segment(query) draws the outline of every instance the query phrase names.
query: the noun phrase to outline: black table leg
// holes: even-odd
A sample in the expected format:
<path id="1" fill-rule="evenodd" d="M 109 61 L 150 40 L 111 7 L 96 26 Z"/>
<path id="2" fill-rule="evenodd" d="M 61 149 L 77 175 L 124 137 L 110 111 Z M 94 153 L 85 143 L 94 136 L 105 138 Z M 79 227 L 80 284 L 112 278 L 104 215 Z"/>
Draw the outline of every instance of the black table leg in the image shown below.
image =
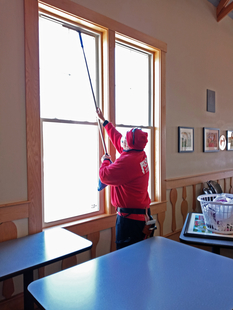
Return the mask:
<path id="1" fill-rule="evenodd" d="M 219 254 L 220 254 L 220 247 L 218 246 L 213 246 L 212 249 L 212 253 Z"/>
<path id="2" fill-rule="evenodd" d="M 31 271 L 25 271 L 24 274 L 24 306 L 24 310 L 33 310 L 34 308 L 34 303 L 33 298 L 27 289 L 28 285 L 33 281 L 33 270 L 29 270 Z"/>

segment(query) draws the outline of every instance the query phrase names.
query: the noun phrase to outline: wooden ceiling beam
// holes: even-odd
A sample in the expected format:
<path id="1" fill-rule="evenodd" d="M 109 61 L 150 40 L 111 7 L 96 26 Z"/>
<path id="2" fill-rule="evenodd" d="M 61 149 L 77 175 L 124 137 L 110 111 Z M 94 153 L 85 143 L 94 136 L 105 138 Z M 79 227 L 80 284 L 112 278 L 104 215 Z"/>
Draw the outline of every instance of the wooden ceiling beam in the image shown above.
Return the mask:
<path id="1" fill-rule="evenodd" d="M 230 13 L 233 9 L 233 2 L 228 5 L 226 4 L 228 4 L 230 0 L 221 0 L 218 6 L 217 7 L 216 11 L 217 17 L 217 21 L 219 22 L 221 20 Z"/>
<path id="2" fill-rule="evenodd" d="M 216 10 L 217 14 L 217 17 L 219 15 L 222 9 L 226 7 L 226 6 L 229 2 L 231 0 L 221 0 L 218 5 Z"/>

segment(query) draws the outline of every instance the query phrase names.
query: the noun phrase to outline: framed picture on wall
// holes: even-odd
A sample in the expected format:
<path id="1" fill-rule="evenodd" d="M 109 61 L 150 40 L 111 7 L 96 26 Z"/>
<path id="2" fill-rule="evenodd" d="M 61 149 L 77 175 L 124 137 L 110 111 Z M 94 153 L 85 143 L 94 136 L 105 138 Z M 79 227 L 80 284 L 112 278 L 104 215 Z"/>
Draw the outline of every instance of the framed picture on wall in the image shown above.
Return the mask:
<path id="1" fill-rule="evenodd" d="M 194 150 L 194 128 L 190 127 L 178 127 L 178 152 L 193 152 Z"/>
<path id="2" fill-rule="evenodd" d="M 233 151 L 233 131 L 229 130 L 226 132 L 226 141 L 227 139 L 226 144 L 226 149 L 232 151 Z"/>
<path id="3" fill-rule="evenodd" d="M 221 150 L 225 150 L 226 146 L 226 137 L 223 135 L 221 135 L 219 139 L 219 149 Z"/>
<path id="4" fill-rule="evenodd" d="M 203 151 L 206 152 L 215 152 L 219 151 L 219 129 L 215 128 L 210 128 L 204 127 L 203 130 Z"/>

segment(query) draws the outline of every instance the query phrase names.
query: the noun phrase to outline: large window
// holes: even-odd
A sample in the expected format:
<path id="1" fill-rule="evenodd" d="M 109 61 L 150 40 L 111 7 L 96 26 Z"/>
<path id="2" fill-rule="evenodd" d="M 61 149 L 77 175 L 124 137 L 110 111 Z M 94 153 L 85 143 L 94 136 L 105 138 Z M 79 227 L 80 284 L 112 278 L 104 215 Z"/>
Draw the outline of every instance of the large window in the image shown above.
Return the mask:
<path id="1" fill-rule="evenodd" d="M 115 105 L 117 129 L 124 135 L 125 135 L 127 131 L 134 127 L 139 127 L 148 133 L 148 143 L 145 149 L 148 159 L 149 166 L 152 167 L 151 156 L 151 138 L 152 104 L 152 84 L 153 78 L 152 74 L 153 62 L 153 55 L 149 52 L 133 46 L 129 44 L 116 41 L 115 50 L 115 81 L 116 86 L 115 95 Z M 151 178 L 150 176 L 149 189 L 150 195 L 151 197 Z"/>
<path id="2" fill-rule="evenodd" d="M 50 222 L 96 212 L 100 210 L 100 204 L 97 190 L 98 174 L 98 129 L 96 125 L 95 105 L 90 85 L 81 43 L 82 42 L 88 64 L 88 69 L 92 78 L 92 84 L 95 91 L 95 100 L 99 103 L 99 91 L 100 87 L 99 72 L 100 36 L 92 32 L 81 33 L 81 41 L 78 33 L 73 26 L 42 14 L 39 19 L 40 73 L 40 104 L 41 108 L 43 164 L 43 192 L 44 222 Z"/>
<path id="3" fill-rule="evenodd" d="M 116 76 L 115 74 L 116 84 L 116 124 L 131 124 L 134 126 L 147 126 L 151 125 L 152 113 L 151 114 L 152 100 L 151 84 L 152 78 L 152 54 L 144 51 L 138 48 L 136 48 L 128 44 L 124 44 L 117 41 L 115 48 L 115 68 Z"/>
<path id="4" fill-rule="evenodd" d="M 148 132 L 149 142 L 146 148 L 150 170 L 150 180 L 149 189 L 152 205 L 160 202 L 163 195 L 161 185 L 165 175 L 165 165 L 162 164 L 165 147 L 161 147 L 162 143 L 162 124 L 165 114 L 161 108 L 161 103 L 164 96 L 162 69 L 161 46 L 166 51 L 166 46 L 161 42 L 125 27 L 120 26 L 121 31 L 111 30 L 111 20 L 103 20 L 103 27 L 92 20 L 88 21 L 85 10 L 83 11 L 84 17 L 79 17 L 78 7 L 73 3 L 58 9 L 44 3 L 39 3 L 39 77 L 40 89 L 38 97 L 39 101 L 41 142 L 41 159 L 42 209 L 44 226 L 52 225 L 100 215 L 115 213 L 110 202 L 110 190 L 108 186 L 104 191 L 97 192 L 99 164 L 103 151 L 96 118 L 94 102 L 79 36 L 79 30 L 81 34 L 97 105 L 102 109 L 106 118 L 114 124 L 123 135 L 133 127 L 138 127 Z M 33 173 L 31 168 L 36 161 L 36 157 L 29 156 L 34 153 L 33 144 L 34 131 L 29 130 L 36 125 L 30 98 L 30 86 L 34 81 L 28 78 L 27 87 L 27 108 L 31 116 L 27 130 L 28 135 L 29 173 Z M 119 156 L 107 138 L 105 137 L 109 151 L 113 160 Z M 33 185 L 36 189 L 36 183 L 29 183 L 30 195 L 34 200 Z M 113 28 L 118 28 L 118 24 L 113 21 Z M 31 59 L 27 56 L 26 61 Z M 29 69 L 32 75 L 33 70 Z"/>

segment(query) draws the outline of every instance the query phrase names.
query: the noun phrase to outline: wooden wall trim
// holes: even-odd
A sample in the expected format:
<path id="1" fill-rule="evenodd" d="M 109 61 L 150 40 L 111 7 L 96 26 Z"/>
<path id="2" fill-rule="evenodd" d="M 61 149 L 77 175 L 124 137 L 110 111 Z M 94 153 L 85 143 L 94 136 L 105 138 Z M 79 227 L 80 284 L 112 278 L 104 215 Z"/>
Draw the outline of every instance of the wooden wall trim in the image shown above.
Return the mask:
<path id="1" fill-rule="evenodd" d="M 107 78 L 107 82 L 108 84 L 106 88 L 108 94 L 104 103 L 104 108 L 106 112 L 107 109 L 108 120 L 110 120 L 113 124 L 115 127 L 115 64 L 114 66 L 115 58 L 115 32 L 109 29 L 108 34 L 108 51 L 107 55 L 108 57 Z M 110 186 L 109 186 L 106 191 L 106 201 L 107 213 L 110 214 L 114 214 L 116 209 L 112 206 L 111 201 L 111 196 L 110 192 L 111 192 Z M 112 154 L 112 160 L 114 163 L 115 159 L 115 149 L 113 145 L 108 138 L 105 129 L 104 132 L 107 148 L 109 150 L 109 154 Z"/>
<path id="2" fill-rule="evenodd" d="M 16 202 L 8 203 L 0 204 L 0 208 L 12 207 L 16 206 L 29 205 L 30 203 L 30 201 L 20 201 Z"/>
<path id="3" fill-rule="evenodd" d="M 175 241 L 180 242 L 179 237 L 182 229 L 177 229 L 176 231 L 169 233 L 165 235 L 164 236 L 164 237 Z"/>
<path id="4" fill-rule="evenodd" d="M 42 229 L 42 208 L 41 185 L 41 155 L 40 122 L 39 92 L 39 48 L 38 25 L 38 1 L 24 0 L 25 43 L 25 74 L 26 88 L 25 92 L 26 108 L 26 122 L 27 144 L 27 171 L 28 193 L 28 198 L 31 202 L 29 213 L 29 219 L 28 228 L 29 234 L 40 232 Z"/>
<path id="5" fill-rule="evenodd" d="M 112 214 L 114 215 L 106 215 L 98 216 L 94 218 L 90 218 L 78 221 L 74 223 L 68 223 L 61 226 L 68 230 L 73 232 L 81 236 L 83 236 L 97 232 L 101 231 L 102 230 L 108 229 L 115 226 L 116 218 L 116 214 Z"/>
<path id="6" fill-rule="evenodd" d="M 182 177 L 176 178 L 167 179 L 165 180 L 166 184 L 166 189 L 179 188 L 179 187 L 188 186 L 195 184 L 199 184 L 205 182 L 209 180 L 218 180 L 232 177 L 233 175 L 233 169 L 229 169 L 231 170 L 226 170 L 214 172 L 210 172 L 202 174 L 195 175 Z"/>
<path id="7" fill-rule="evenodd" d="M 161 198 L 162 201 L 166 200 L 166 186 L 165 182 L 166 172 L 166 55 L 163 51 L 161 54 L 161 113 L 160 111 L 161 115 L 160 117 L 161 121 L 161 141 L 160 145 L 161 151 Z"/>
<path id="8" fill-rule="evenodd" d="M 0 223 L 6 222 L 8 221 L 12 221 L 29 217 L 29 207 L 30 203 L 29 201 L 25 201 L 23 202 L 18 202 L 14 203 L 2 204 L 0 206 Z"/>
<path id="9" fill-rule="evenodd" d="M 166 181 L 167 187 L 167 191 L 170 191 L 170 200 L 172 212 L 171 231 L 171 235 L 177 231 L 176 224 L 176 211 L 178 207 L 183 217 L 183 225 L 187 216 L 188 210 L 191 210 L 192 207 L 192 212 L 196 212 L 197 202 L 196 204 L 197 198 L 196 185 L 199 184 L 201 185 L 201 192 L 203 192 L 203 188 L 204 184 L 203 183 L 209 180 L 213 180 L 219 182 L 220 180 L 224 182 L 224 186 L 223 191 L 226 193 L 232 193 L 233 170 L 227 170 L 197 175 L 178 178 L 172 179 L 167 179 Z M 192 199 L 190 209 L 188 205 L 187 194 L 186 186 L 192 186 Z M 181 205 L 177 206 L 177 191 L 178 187 L 182 189 L 182 199 Z M 230 182 L 229 189 L 226 189 L 227 185 L 226 178 Z M 166 238 L 169 235 L 165 235 Z"/>
<path id="10" fill-rule="evenodd" d="M 164 201 L 160 202 L 152 202 L 150 206 L 152 216 L 153 215 L 158 214 L 164 212 L 166 212 L 167 208 L 167 201 Z"/>
<path id="11" fill-rule="evenodd" d="M 22 293 L 18 293 L 20 294 L 15 295 L 9 299 L 7 299 L 0 301 L 0 308 L 1 310 L 18 309 L 23 309 L 24 301 L 24 294 Z"/>
<path id="12" fill-rule="evenodd" d="M 97 232 L 114 227 L 115 227 L 116 218 L 116 214 L 113 214 L 109 215 L 101 215 L 91 218 L 79 220 L 75 222 L 71 223 L 67 223 L 60 226 L 66 229 L 75 233 L 81 236 L 83 236 Z M 152 215 L 159 214 L 167 211 L 167 203 L 168 202 L 164 201 L 162 202 L 158 202 L 152 203 L 150 207 L 151 209 L 151 213 Z"/>
<path id="13" fill-rule="evenodd" d="M 12 221 L 8 221 L 4 223 L 0 223 L 0 242 L 8 241 L 9 240 L 16 239 L 17 237 L 17 228 L 15 224 Z M 5 280 L 2 282 L 2 296 L 6 298 L 4 299 L 8 299 L 11 298 L 15 290 L 13 279 L 14 278 L 10 278 Z"/>

